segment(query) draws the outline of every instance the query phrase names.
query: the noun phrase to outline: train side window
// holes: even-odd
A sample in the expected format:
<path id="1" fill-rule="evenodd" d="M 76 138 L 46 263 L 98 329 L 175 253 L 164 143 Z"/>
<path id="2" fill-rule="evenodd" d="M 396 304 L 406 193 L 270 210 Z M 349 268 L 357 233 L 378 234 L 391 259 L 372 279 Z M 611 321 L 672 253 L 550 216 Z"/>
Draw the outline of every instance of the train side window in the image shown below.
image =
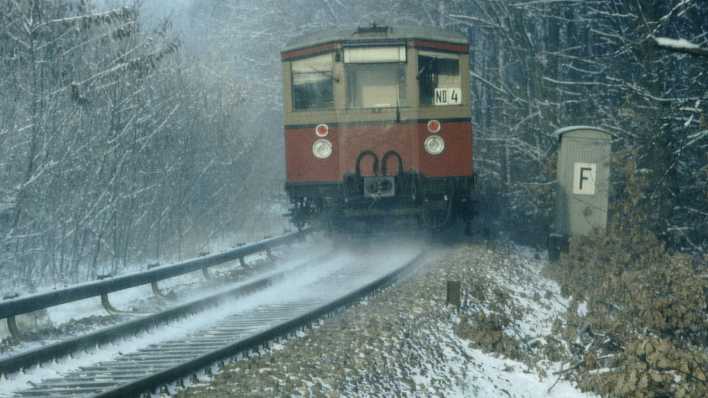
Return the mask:
<path id="1" fill-rule="evenodd" d="M 405 72 L 406 50 L 404 46 L 391 47 L 346 48 L 344 52 L 344 61 L 346 65 L 347 91 L 347 108 L 374 108 L 406 106 L 406 76 Z"/>
<path id="2" fill-rule="evenodd" d="M 418 57 L 418 78 L 420 90 L 420 105 L 458 105 L 462 103 L 461 81 L 459 59 L 459 55 L 446 53 L 425 51 L 420 51 Z"/>
<path id="3" fill-rule="evenodd" d="M 292 77 L 292 90 L 293 106 L 294 110 L 329 109 L 334 108 L 333 75 L 333 54 L 330 53 L 299 60 L 293 61 L 291 65 Z"/>

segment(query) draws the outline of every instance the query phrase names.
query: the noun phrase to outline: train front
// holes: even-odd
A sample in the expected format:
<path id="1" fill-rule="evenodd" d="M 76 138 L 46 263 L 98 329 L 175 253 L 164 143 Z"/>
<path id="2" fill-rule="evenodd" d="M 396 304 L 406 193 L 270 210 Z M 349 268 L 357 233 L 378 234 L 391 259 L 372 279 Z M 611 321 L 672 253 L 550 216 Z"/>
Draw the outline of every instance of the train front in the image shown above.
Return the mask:
<path id="1" fill-rule="evenodd" d="M 416 224 L 428 228 L 441 228 L 460 220 L 469 223 L 474 213 L 474 179 L 468 81 L 468 42 L 463 36 L 430 28 L 408 27 L 373 27 L 364 29 L 327 31 L 298 39 L 282 52 L 284 89 L 286 166 L 287 174 L 286 190 L 291 202 L 291 220 L 298 227 L 319 222 L 338 230 L 369 230 L 383 226 Z"/>

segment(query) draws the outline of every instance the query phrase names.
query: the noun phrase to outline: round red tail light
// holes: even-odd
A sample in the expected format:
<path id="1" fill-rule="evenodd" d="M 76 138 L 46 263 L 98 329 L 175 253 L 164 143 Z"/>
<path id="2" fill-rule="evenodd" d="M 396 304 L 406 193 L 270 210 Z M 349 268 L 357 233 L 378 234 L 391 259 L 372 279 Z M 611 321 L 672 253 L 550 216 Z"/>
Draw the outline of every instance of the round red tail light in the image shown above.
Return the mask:
<path id="1" fill-rule="evenodd" d="M 430 133 L 438 133 L 441 129 L 441 123 L 437 120 L 434 119 L 427 122 L 427 128 Z"/>
<path id="2" fill-rule="evenodd" d="M 327 136 L 329 132 L 329 128 L 327 124 L 320 124 L 316 126 L 315 131 L 316 135 L 319 137 L 325 137 Z"/>

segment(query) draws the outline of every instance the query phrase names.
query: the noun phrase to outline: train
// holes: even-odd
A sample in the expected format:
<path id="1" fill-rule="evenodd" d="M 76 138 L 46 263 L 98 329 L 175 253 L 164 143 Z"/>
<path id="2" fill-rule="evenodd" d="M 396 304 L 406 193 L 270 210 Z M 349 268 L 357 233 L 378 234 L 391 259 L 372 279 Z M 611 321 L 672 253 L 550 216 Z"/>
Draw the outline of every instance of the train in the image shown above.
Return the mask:
<path id="1" fill-rule="evenodd" d="M 440 230 L 462 221 L 468 230 L 476 211 L 475 195 L 477 183 L 474 169 L 469 80 L 469 42 L 463 35 L 431 27 L 407 26 L 372 26 L 330 29 L 302 36 L 288 43 L 281 53 L 282 66 L 286 178 L 285 187 L 290 207 L 288 215 L 295 226 L 320 225 L 334 231 L 368 231 L 394 226 Z"/>

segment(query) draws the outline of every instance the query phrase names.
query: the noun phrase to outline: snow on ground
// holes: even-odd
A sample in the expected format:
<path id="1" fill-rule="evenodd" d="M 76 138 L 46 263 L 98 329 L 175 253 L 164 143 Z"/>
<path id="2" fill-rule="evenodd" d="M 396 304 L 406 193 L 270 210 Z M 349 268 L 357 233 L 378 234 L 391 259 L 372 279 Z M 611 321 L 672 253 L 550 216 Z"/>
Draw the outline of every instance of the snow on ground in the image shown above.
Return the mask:
<path id="1" fill-rule="evenodd" d="M 542 276 L 541 272 L 544 262 L 539 254 L 534 252 L 529 252 L 528 248 L 513 248 L 517 254 L 502 260 L 500 269 L 508 272 L 490 272 L 497 286 L 509 290 L 516 305 L 525 310 L 524 316 L 516 320 L 508 332 L 513 335 L 529 338 L 536 338 L 551 334 L 551 327 L 554 319 L 566 310 L 569 301 L 561 296 L 558 284 Z"/>
<path id="2" fill-rule="evenodd" d="M 550 397 L 577 398 L 594 396 L 579 391 L 569 382 L 558 378 L 555 373 L 563 367 L 545 354 L 548 349 L 559 349 L 547 341 L 558 341 L 553 336 L 552 322 L 565 311 L 566 301 L 561 298 L 558 286 L 542 276 L 543 256 L 530 249 L 509 246 L 490 248 L 480 244 L 465 243 L 434 253 L 417 274 L 342 312 L 301 336 L 278 343 L 277 349 L 266 350 L 261 355 L 234 362 L 206 384 L 194 386 L 178 393 L 178 397 L 255 397 L 268 396 L 325 397 L 339 396 L 356 397 L 399 396 L 412 397 L 512 397 L 517 398 Z M 445 305 L 445 285 L 447 280 L 461 280 L 465 304 L 459 311 Z M 502 323 L 499 331 L 480 322 L 495 315 L 512 318 L 509 324 Z"/>
<path id="3" fill-rule="evenodd" d="M 445 396 L 451 398 L 484 397 L 503 397 L 526 398 L 537 397 L 577 398 L 593 396 L 578 391 L 568 381 L 558 380 L 556 376 L 543 378 L 538 375 L 534 370 L 524 363 L 480 350 L 470 346 L 469 342 L 461 339 L 450 329 L 445 338 L 454 343 L 443 352 L 449 365 L 462 375 L 463 379 L 461 383 L 451 387 Z M 548 372 L 558 369 L 557 365 L 547 367 Z M 455 352 L 451 347 L 459 347 L 460 352 Z"/>
<path id="4" fill-rule="evenodd" d="M 567 304 L 555 283 L 543 277 L 541 270 L 545 262 L 544 256 L 527 248 L 504 245 L 488 246 L 467 243 L 436 250 L 418 273 L 323 322 L 314 329 L 273 345 L 261 355 L 234 362 L 205 385 L 196 385 L 178 394 L 185 397 L 334 396 L 367 397 L 387 396 L 504 397 L 524 398 L 541 397 L 590 397 L 553 373 L 563 369 L 558 357 L 546 353 L 564 349 L 553 335 L 553 321 L 564 312 Z M 254 297 L 210 311 L 206 314 L 176 322 L 156 333 L 149 333 L 113 344 L 108 349 L 79 355 L 49 368 L 39 368 L 0 382 L 0 397 L 23 388 L 27 382 L 57 376 L 72 369 L 129 352 L 159 341 L 186 335 L 229 313 L 246 309 L 266 298 Z M 447 280 L 461 280 L 463 291 L 463 306 L 459 311 L 445 305 L 445 284 Z M 355 247 L 354 252 L 365 253 L 372 262 L 393 258 L 393 249 L 385 244 Z M 283 290 L 298 291 L 304 283 L 322 273 L 299 275 L 301 284 L 289 280 L 270 292 L 277 292 L 271 299 L 282 296 Z M 321 271 L 332 272 L 343 262 L 332 260 Z M 291 260 L 271 271 L 296 268 L 298 262 Z M 306 250 L 311 258 L 323 253 Z M 500 323 L 488 322 L 495 319 L 509 320 Z M 191 300 L 204 293 L 194 293 Z"/>

